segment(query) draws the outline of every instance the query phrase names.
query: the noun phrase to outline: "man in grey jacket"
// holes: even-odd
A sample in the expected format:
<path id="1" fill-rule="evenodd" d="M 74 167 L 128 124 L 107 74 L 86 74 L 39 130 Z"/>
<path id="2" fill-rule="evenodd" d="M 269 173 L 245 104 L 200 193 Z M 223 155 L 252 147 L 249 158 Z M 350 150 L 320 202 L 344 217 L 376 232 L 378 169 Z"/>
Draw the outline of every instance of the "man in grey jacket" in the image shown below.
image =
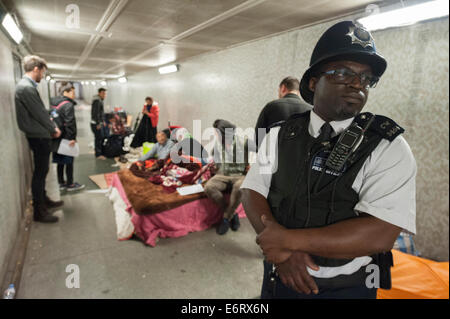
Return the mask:
<path id="1" fill-rule="evenodd" d="M 25 74 L 16 87 L 15 97 L 16 113 L 19 129 L 24 132 L 28 141 L 33 154 L 34 162 L 34 168 L 32 180 L 32 190 L 34 214 L 34 220 L 46 223 L 57 222 L 59 218 L 51 215 L 48 211 L 49 208 L 55 208 L 63 205 L 62 201 L 57 202 L 50 200 L 46 194 L 45 189 L 45 182 L 46 176 L 49 170 L 49 160 L 51 149 L 51 138 L 57 138 L 61 135 L 61 131 L 50 118 L 49 113 L 46 109 L 41 99 L 37 89 L 37 85 L 45 75 L 47 68 L 46 61 L 37 56 L 27 56 L 23 59 Z"/>

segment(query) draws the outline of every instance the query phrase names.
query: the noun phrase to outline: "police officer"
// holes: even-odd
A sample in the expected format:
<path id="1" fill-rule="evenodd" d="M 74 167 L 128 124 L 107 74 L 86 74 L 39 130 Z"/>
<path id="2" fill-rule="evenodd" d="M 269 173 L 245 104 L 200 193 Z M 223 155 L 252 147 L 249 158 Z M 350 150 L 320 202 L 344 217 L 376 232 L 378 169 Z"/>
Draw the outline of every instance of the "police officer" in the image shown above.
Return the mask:
<path id="1" fill-rule="evenodd" d="M 261 298 L 376 298 L 377 288 L 390 288 L 391 249 L 402 228 L 415 234 L 415 186 L 416 164 L 408 144 L 400 134 L 405 131 L 390 118 L 361 111 L 366 103 L 370 89 L 374 88 L 387 66 L 385 59 L 377 53 L 372 35 L 361 26 L 348 20 L 332 25 L 320 38 L 312 54 L 309 68 L 302 77 L 300 88 L 303 99 L 314 106 L 312 111 L 292 116 L 279 127 L 273 128 L 266 137 L 258 154 L 258 160 L 251 168 L 242 186 L 242 201 L 248 217 L 258 235 L 256 239 L 265 256 Z"/>

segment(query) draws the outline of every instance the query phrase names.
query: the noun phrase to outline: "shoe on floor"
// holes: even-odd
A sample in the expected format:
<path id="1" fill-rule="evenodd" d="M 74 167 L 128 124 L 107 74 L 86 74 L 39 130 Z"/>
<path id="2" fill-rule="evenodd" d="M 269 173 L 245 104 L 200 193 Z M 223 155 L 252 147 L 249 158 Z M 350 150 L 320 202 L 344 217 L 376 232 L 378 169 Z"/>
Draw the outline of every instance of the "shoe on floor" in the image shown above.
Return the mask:
<path id="1" fill-rule="evenodd" d="M 238 214 L 234 214 L 233 218 L 231 220 L 231 228 L 233 231 L 237 231 L 239 229 L 240 225 L 240 223 Z"/>
<path id="2" fill-rule="evenodd" d="M 59 184 L 59 187 L 60 191 L 64 191 L 67 190 L 67 184 L 65 183 L 61 184 Z"/>
<path id="3" fill-rule="evenodd" d="M 37 222 L 48 223 L 54 223 L 59 221 L 58 217 L 54 216 L 53 216 L 49 213 L 44 205 L 39 205 L 36 207 L 34 207 L 33 218 L 33 220 Z"/>
<path id="4" fill-rule="evenodd" d="M 58 201 L 53 201 L 48 197 L 46 195 L 45 200 L 45 204 L 46 208 L 47 208 L 51 209 L 60 207 L 64 205 L 64 202 L 62 200 Z"/>
<path id="5" fill-rule="evenodd" d="M 229 229 L 230 225 L 230 221 L 229 223 L 228 219 L 224 218 L 221 223 L 216 230 L 216 233 L 220 235 L 222 235 L 226 233 Z"/>
<path id="6" fill-rule="evenodd" d="M 72 191 L 77 191 L 82 189 L 86 186 L 84 185 L 82 185 L 76 182 L 70 185 L 67 185 L 67 191 L 71 192 Z"/>

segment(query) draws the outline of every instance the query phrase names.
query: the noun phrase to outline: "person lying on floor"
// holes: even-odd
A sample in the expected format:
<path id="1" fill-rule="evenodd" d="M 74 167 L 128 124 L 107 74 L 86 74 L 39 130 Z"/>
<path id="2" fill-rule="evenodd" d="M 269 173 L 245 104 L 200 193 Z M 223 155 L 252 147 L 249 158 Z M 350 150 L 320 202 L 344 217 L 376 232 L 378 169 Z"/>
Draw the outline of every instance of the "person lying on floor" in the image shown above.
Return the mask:
<path id="1" fill-rule="evenodd" d="M 139 157 L 139 161 L 145 161 L 151 159 L 163 159 L 167 158 L 169 154 L 171 149 L 175 144 L 172 140 L 168 139 L 167 135 L 163 132 L 161 131 L 156 134 L 157 143 L 152 147 L 152 149 L 145 154 L 140 158 Z"/>
<path id="2" fill-rule="evenodd" d="M 213 126 L 216 130 L 217 143 L 212 152 L 216 168 L 216 173 L 206 184 L 204 188 L 206 195 L 218 205 L 223 212 L 223 218 L 221 223 L 216 230 L 217 234 L 222 235 L 226 233 L 230 227 L 233 231 L 237 231 L 240 226 L 239 217 L 235 212 L 241 201 L 241 196 L 240 187 L 249 168 L 248 159 L 248 148 L 235 132 L 236 126 L 225 120 L 218 119 L 214 122 Z M 228 202 L 225 198 L 223 193 L 231 190 L 230 198 Z"/>

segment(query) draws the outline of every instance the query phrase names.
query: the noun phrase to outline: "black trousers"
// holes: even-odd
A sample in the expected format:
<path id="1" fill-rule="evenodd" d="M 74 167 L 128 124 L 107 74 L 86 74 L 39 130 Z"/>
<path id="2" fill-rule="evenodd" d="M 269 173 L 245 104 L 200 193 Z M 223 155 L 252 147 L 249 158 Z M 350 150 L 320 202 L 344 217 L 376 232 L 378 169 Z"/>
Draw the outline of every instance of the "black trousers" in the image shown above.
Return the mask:
<path id="1" fill-rule="evenodd" d="M 103 136 L 102 129 L 97 129 L 96 124 L 92 124 L 91 122 L 91 129 L 94 135 L 95 139 L 95 156 L 97 157 L 102 155 L 102 150 Z"/>
<path id="2" fill-rule="evenodd" d="M 310 295 L 299 293 L 283 284 L 280 278 L 277 275 L 275 282 L 275 288 L 270 281 L 270 277 L 271 265 L 264 261 L 264 275 L 261 293 L 261 299 L 376 299 L 377 293 L 377 288 L 368 288 L 363 284 L 358 286 L 336 289 L 319 290 L 319 293 L 316 295 L 312 293 Z"/>
<path id="3" fill-rule="evenodd" d="M 33 153 L 34 163 L 34 167 L 32 181 L 32 190 L 33 204 L 35 207 L 40 204 L 44 203 L 46 194 L 45 189 L 45 182 L 49 169 L 49 159 L 51 151 L 51 147 L 50 146 L 51 140 L 46 138 L 28 138 L 29 145 Z"/>
<path id="4" fill-rule="evenodd" d="M 61 184 L 65 183 L 64 178 L 64 167 L 66 168 L 67 184 L 68 185 L 74 184 L 73 183 L 73 163 L 69 164 L 59 164 L 57 165 L 58 179 L 59 184 Z"/>

